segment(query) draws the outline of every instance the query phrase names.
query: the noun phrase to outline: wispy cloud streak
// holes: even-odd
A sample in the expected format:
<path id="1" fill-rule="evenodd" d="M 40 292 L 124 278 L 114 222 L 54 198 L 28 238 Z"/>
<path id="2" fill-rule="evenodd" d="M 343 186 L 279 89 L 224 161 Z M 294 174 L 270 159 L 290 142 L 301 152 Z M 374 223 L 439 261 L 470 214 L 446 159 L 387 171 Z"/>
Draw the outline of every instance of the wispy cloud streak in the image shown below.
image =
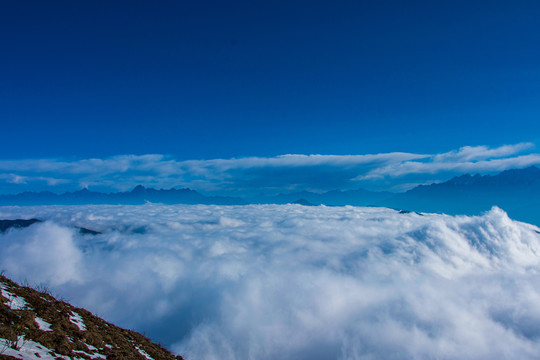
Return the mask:
<path id="1" fill-rule="evenodd" d="M 375 178 L 387 176 L 392 177 L 399 177 L 412 174 L 435 174 L 445 172 L 450 172 L 461 173 L 472 172 L 483 173 L 501 171 L 513 168 L 520 168 L 540 164 L 540 154 L 534 154 L 518 155 L 526 150 L 532 149 L 534 145 L 530 143 L 522 143 L 515 145 L 507 145 L 496 148 L 489 148 L 484 146 L 470 147 L 471 146 L 463 147 L 458 150 L 429 156 L 421 159 L 421 161 L 406 161 L 394 163 L 370 170 L 366 175 L 358 178 L 359 180 L 364 179 Z"/>
<path id="2" fill-rule="evenodd" d="M 177 160 L 170 156 L 158 154 L 140 155 L 118 155 L 103 159 L 66 160 L 62 159 L 29 159 L 0 161 L 0 185 L 5 189 L 8 183 L 12 189 L 30 190 L 44 186 L 75 190 L 82 187 L 88 187 L 100 190 L 127 190 L 138 184 L 167 188 L 177 186 L 190 187 L 204 191 L 275 192 L 291 190 L 328 190 L 338 188 L 344 189 L 361 187 L 390 188 L 411 182 L 422 182 L 439 179 L 468 172 L 488 173 L 540 164 L 540 154 L 534 153 L 534 143 L 520 143 L 492 148 L 485 146 L 466 146 L 459 149 L 437 154 L 420 154 L 400 152 L 358 155 L 315 155 L 290 154 L 272 157 L 249 157 L 225 159 L 193 160 Z"/>

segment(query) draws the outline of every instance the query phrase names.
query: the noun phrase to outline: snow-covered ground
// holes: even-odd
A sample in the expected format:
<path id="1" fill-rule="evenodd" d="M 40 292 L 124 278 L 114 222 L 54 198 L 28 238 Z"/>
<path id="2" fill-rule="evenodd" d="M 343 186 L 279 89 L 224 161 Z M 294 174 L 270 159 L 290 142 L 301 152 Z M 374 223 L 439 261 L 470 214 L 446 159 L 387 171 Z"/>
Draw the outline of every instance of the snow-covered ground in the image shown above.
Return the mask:
<path id="1" fill-rule="evenodd" d="M 51 324 L 42 319 L 36 316 L 35 321 L 38 325 L 39 329 L 43 331 L 52 331 L 51 326 Z"/>
<path id="2" fill-rule="evenodd" d="M 513 221 L 498 208 L 478 217 L 406 213 L 380 208 L 328 207 L 303 207 L 298 205 L 230 206 L 168 206 L 147 204 L 143 206 L 92 206 L 0 207 L 0 219 L 36 217 L 48 221 L 0 235 L 0 264 L 14 280 L 28 279 L 31 283 L 45 283 L 55 292 L 121 326 L 134 328 L 171 347 L 190 359 L 343 359 L 410 358 L 469 359 L 506 358 L 535 359 L 540 352 L 540 230 L 534 226 Z M 75 226 L 103 232 L 96 236 L 78 234 Z"/>
<path id="3" fill-rule="evenodd" d="M 6 285 L 0 282 L 0 292 L 7 300 L 8 301 L 4 303 L 11 309 L 14 310 L 21 310 L 26 308 L 27 304 L 24 298 L 18 296 L 8 291 Z"/>
<path id="4" fill-rule="evenodd" d="M 69 317 L 70 321 L 74 324 L 80 329 L 78 330 L 85 331 L 86 329 L 86 327 L 82 318 L 79 314 L 73 311 Z"/>
<path id="5" fill-rule="evenodd" d="M 38 343 L 28 339 L 25 339 L 24 336 L 19 336 L 18 345 L 19 343 L 18 349 L 14 349 L 10 347 L 5 339 L 0 339 L 0 353 L 14 357 L 19 359 L 28 360 L 56 360 L 61 359 L 66 360 L 70 360 L 69 357 L 60 355 Z"/>

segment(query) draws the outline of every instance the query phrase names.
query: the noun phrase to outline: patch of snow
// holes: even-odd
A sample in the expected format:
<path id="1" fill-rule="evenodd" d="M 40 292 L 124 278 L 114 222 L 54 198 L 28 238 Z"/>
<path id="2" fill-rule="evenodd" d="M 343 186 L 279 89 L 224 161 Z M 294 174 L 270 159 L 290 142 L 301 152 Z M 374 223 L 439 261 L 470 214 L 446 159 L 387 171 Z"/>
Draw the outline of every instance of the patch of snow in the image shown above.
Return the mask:
<path id="1" fill-rule="evenodd" d="M 24 336 L 19 336 L 18 338 L 19 344 L 23 345 L 18 349 L 12 349 L 9 345 L 7 339 L 0 339 L 0 349 L 2 354 L 25 360 L 52 360 L 59 359 L 70 360 L 69 356 L 64 356 L 57 354 L 53 351 L 32 340 L 24 339 Z"/>
<path id="2" fill-rule="evenodd" d="M 98 349 L 95 347 L 91 345 L 87 344 L 85 344 L 89 350 L 93 351 L 97 351 Z"/>
<path id="3" fill-rule="evenodd" d="M 110 349 L 113 349 L 113 346 L 109 344 L 107 344 L 104 346 Z"/>
<path id="4" fill-rule="evenodd" d="M 148 353 L 147 353 L 139 347 L 137 346 L 135 346 L 135 347 L 141 355 L 143 355 L 146 359 L 151 360 L 155 360 L 151 357 L 150 357 Z"/>
<path id="5" fill-rule="evenodd" d="M 2 296 L 6 298 L 8 300 L 5 304 L 9 306 L 12 310 L 21 310 L 25 309 L 29 306 L 28 305 L 24 298 L 23 298 L 19 296 L 15 295 L 7 290 L 7 285 L 3 283 L 0 282 L 0 288 Z"/>
<path id="6" fill-rule="evenodd" d="M 73 350 L 74 353 L 81 354 L 89 357 L 92 359 L 106 359 L 106 356 L 102 354 L 97 353 L 93 354 L 91 354 L 81 350 Z M 86 346 L 90 347 L 89 345 Z"/>
<path id="7" fill-rule="evenodd" d="M 70 321 L 74 324 L 82 331 L 86 331 L 86 327 L 81 316 L 77 313 L 73 311 L 72 310 L 72 315 L 69 316 Z"/>
<path id="8" fill-rule="evenodd" d="M 45 331 L 52 331 L 51 326 L 51 324 L 36 316 L 35 321 L 40 329 L 40 330 Z"/>

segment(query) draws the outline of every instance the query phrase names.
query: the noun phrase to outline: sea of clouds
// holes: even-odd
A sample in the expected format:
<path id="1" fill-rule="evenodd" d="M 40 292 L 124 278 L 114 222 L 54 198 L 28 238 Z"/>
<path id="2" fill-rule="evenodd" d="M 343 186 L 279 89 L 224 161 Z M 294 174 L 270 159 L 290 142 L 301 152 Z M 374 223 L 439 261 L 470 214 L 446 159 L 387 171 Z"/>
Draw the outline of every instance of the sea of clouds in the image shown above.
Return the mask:
<path id="1" fill-rule="evenodd" d="M 38 217 L 46 222 L 0 234 L 0 267 L 15 280 L 47 284 L 54 293 L 119 325 L 141 331 L 188 359 L 490 359 L 496 358 L 533 359 L 540 354 L 540 236 L 538 227 L 510 220 L 498 207 L 479 217 L 407 213 L 381 208 L 331 207 L 305 207 L 296 205 L 204 206 L 168 206 L 149 204 L 142 206 L 84 206 L 0 207 L 0 219 Z M 80 234 L 76 226 L 103 232 L 97 236 Z"/>

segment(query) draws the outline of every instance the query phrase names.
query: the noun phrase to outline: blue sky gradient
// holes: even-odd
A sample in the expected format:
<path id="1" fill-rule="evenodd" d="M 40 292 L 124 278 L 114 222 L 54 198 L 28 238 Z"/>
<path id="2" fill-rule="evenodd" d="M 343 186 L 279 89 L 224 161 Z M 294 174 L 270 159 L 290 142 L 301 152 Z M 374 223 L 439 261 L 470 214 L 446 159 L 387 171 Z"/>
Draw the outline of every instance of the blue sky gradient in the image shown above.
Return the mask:
<path id="1" fill-rule="evenodd" d="M 7 1 L 0 13 L 2 41 L 0 96 L 0 115 L 3 136 L 0 145 L 0 160 L 46 159 L 50 162 L 68 162 L 156 154 L 178 161 L 243 158 L 248 157 L 272 158 L 286 154 L 321 154 L 340 155 L 406 153 L 435 155 L 458 150 L 464 146 L 498 148 L 506 144 L 540 144 L 540 46 L 540 3 L 533 1 L 405 1 L 269 1 L 265 2 L 137 1 Z M 10 170 L 2 170 L 4 180 L 23 175 Z M 65 176 L 58 173 L 33 175 L 54 178 Z"/>

